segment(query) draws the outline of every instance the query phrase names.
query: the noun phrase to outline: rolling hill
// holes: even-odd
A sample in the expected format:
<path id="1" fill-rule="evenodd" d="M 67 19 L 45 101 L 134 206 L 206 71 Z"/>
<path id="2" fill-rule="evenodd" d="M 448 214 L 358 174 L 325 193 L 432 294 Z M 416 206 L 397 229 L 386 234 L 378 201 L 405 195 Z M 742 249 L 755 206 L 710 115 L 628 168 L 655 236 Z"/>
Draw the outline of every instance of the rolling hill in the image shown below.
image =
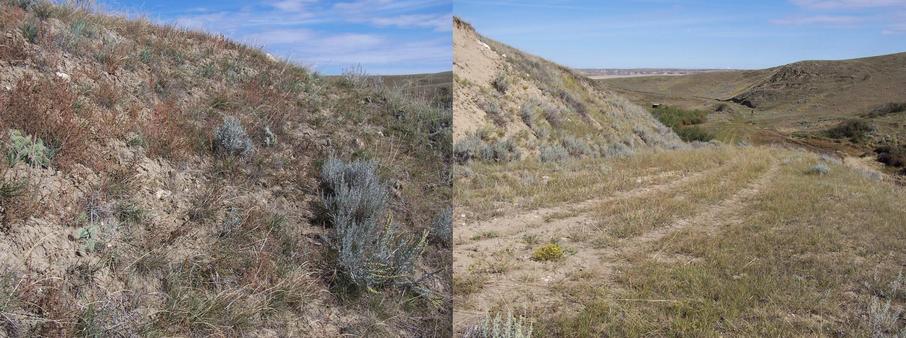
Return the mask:
<path id="1" fill-rule="evenodd" d="M 532 56 L 480 35 L 471 25 L 454 17 L 454 130 L 455 154 L 460 161 L 473 159 L 496 161 L 507 161 L 525 157 L 542 157 L 546 160 L 569 157 L 621 156 L 639 149 L 679 147 L 683 144 L 671 130 L 663 126 L 643 109 L 570 70 L 540 58 Z"/>
<path id="2" fill-rule="evenodd" d="M 848 60 L 828 61 L 804 61 L 762 70 L 732 71 L 694 74 L 681 76 L 607 79 L 600 81 L 629 97 L 636 103 L 648 105 L 656 103 L 711 112 L 709 128 L 725 136 L 723 141 L 734 142 L 740 139 L 757 143 L 781 143 L 796 144 L 829 152 L 837 150 L 856 155 L 869 152 L 882 145 L 899 146 L 906 137 L 906 131 L 902 106 L 906 99 L 903 89 L 906 85 L 906 52 Z M 836 138 L 832 135 L 835 128 L 845 127 L 854 120 L 865 122 L 872 131 L 865 137 Z"/>

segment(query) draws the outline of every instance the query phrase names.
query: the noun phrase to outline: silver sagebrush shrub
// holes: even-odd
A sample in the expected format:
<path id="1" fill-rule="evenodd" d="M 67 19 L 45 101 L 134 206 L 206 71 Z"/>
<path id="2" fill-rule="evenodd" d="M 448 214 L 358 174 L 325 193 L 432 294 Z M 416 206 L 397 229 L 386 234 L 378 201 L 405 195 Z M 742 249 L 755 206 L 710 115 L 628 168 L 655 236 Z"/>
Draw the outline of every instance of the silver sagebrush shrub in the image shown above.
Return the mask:
<path id="1" fill-rule="evenodd" d="M 452 207 L 446 207 L 437 215 L 432 224 L 432 236 L 436 242 L 444 246 L 449 247 L 452 243 L 452 221 L 453 211 Z"/>
<path id="2" fill-rule="evenodd" d="M 372 161 L 356 161 L 349 163 L 331 156 L 321 168 L 322 194 L 322 201 L 335 228 L 336 239 L 333 245 L 338 254 L 338 262 L 340 270 L 354 285 L 371 290 L 375 288 L 392 284 L 399 285 L 408 285 L 416 262 L 425 247 L 427 231 L 420 236 L 414 236 L 400 233 L 398 226 L 391 220 L 387 212 L 388 190 L 376 174 L 376 164 Z"/>
<path id="3" fill-rule="evenodd" d="M 233 155 L 246 155 L 250 154 L 254 151 L 254 147 L 250 139 L 243 128 L 239 119 L 235 117 L 230 116 L 225 118 L 223 123 L 217 130 L 215 136 L 214 145 L 217 152 Z"/>
<path id="4" fill-rule="evenodd" d="M 548 146 L 543 146 L 540 151 L 540 158 L 542 162 L 560 162 L 565 160 L 569 158 L 569 153 L 563 146 L 556 144 Z"/>

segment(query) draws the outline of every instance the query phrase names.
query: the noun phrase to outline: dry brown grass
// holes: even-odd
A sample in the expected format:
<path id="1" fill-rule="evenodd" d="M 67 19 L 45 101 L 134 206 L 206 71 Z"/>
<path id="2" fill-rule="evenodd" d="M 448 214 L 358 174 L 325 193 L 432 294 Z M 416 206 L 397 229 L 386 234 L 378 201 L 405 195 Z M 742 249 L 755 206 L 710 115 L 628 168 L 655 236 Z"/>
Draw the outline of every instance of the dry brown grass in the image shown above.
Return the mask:
<path id="1" fill-rule="evenodd" d="M 457 178 L 454 186 L 455 200 L 474 217 L 481 219 L 500 214 L 513 203 L 529 210 L 586 201 L 595 198 L 654 184 L 663 183 L 710 168 L 728 161 L 734 156 L 734 152 L 724 148 L 717 151 L 702 149 L 681 151 L 679 156 L 672 152 L 654 152 L 618 159 L 587 159 L 562 163 L 544 163 L 536 161 L 523 161 L 500 165 L 496 164 L 474 163 L 459 168 L 468 168 L 469 175 Z"/>

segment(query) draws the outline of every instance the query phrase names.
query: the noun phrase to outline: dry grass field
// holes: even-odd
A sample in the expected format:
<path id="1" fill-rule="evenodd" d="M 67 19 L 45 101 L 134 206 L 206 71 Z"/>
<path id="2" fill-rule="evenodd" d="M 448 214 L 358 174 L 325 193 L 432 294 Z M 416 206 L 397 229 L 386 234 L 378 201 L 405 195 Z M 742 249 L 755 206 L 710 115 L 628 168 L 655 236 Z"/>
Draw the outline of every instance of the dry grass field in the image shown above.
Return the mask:
<path id="1" fill-rule="evenodd" d="M 578 161 L 557 166 L 528 162 L 503 165 L 472 166 L 470 175 L 456 178 L 454 199 L 457 203 L 454 237 L 454 323 L 460 332 L 489 312 L 514 312 L 534 319 L 534 332 L 543 336 L 834 336 L 894 335 L 904 328 L 901 318 L 885 322 L 885 316 L 896 316 L 906 300 L 906 293 L 892 288 L 906 261 L 906 227 L 901 221 L 906 214 L 901 206 L 906 190 L 878 179 L 878 175 L 803 151 L 768 147 L 722 147 L 639 154 L 626 159 Z M 538 260 L 534 253 L 549 242 L 561 247 L 563 256 L 550 261 Z M 888 302 L 893 305 L 881 314 L 874 307 Z M 506 201 L 488 208 L 489 201 Z"/>

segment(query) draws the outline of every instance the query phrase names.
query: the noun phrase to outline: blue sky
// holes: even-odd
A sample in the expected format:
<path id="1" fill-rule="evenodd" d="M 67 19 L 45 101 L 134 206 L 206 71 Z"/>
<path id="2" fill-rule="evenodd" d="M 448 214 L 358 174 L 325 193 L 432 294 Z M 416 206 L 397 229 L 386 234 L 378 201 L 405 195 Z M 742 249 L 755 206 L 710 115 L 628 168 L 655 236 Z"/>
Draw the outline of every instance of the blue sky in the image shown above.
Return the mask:
<path id="1" fill-rule="evenodd" d="M 239 41 L 263 48 L 273 55 L 291 60 L 326 74 L 336 74 L 354 65 L 362 65 L 367 72 L 375 74 L 399 74 L 450 71 L 452 63 L 451 32 L 452 0 L 350 0 L 332 1 L 310 0 L 210 1 L 184 1 L 166 0 L 160 1 L 98 0 L 102 8 L 132 16 L 145 16 L 153 21 L 222 34 Z"/>
<path id="2" fill-rule="evenodd" d="M 473 24 L 483 35 L 568 66 L 580 68 L 628 68 L 651 67 L 758 69 L 809 59 L 844 59 L 906 51 L 906 0 L 754 0 L 750 1 L 658 0 L 617 1 L 609 0 L 554 0 L 542 1 L 520 0 L 454 0 L 454 14 Z"/>

